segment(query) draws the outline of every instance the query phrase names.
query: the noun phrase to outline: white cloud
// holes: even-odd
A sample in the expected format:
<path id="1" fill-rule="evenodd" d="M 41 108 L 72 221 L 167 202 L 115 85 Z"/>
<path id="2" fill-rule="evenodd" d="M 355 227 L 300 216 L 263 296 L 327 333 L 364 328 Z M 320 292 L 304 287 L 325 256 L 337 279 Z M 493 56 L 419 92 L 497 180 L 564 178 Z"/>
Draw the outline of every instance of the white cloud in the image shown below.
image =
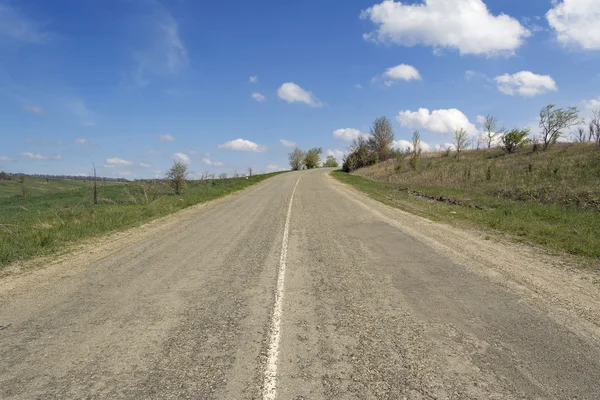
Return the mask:
<path id="1" fill-rule="evenodd" d="M 19 155 L 23 158 L 39 160 L 49 160 L 47 159 L 56 160 L 62 160 L 62 156 L 58 154 L 50 155 L 44 155 L 37 153 L 28 152 L 24 152 Z"/>
<path id="2" fill-rule="evenodd" d="M 206 157 L 202 159 L 202 160 L 204 164 L 217 167 L 220 167 L 224 165 L 222 162 L 218 161 L 214 161 Z"/>
<path id="3" fill-rule="evenodd" d="M 400 139 L 402 140 L 400 140 L 394 141 L 393 145 L 391 146 L 394 148 L 399 149 L 404 151 L 410 148 L 412 151 L 413 147 L 413 143 L 409 141 Z M 432 147 L 427 143 L 423 141 L 421 141 L 421 149 L 424 153 L 425 152 L 431 151 Z"/>
<path id="4" fill-rule="evenodd" d="M 29 105 L 24 105 L 23 108 L 26 111 L 34 114 L 43 115 L 46 113 L 44 109 L 41 107 L 35 105 L 27 104 Z"/>
<path id="5" fill-rule="evenodd" d="M 343 159 L 345 155 L 345 152 L 341 150 L 337 149 L 328 149 L 326 153 L 327 156 L 333 156 L 337 160 L 340 165 L 343 163 Z"/>
<path id="6" fill-rule="evenodd" d="M 252 93 L 251 97 L 255 100 L 259 102 L 265 102 L 266 100 L 265 96 L 260 93 L 256 92 Z"/>
<path id="7" fill-rule="evenodd" d="M 476 119 L 478 123 L 482 124 L 486 121 L 485 120 L 486 117 L 482 115 L 477 115 Z"/>
<path id="8" fill-rule="evenodd" d="M 133 165 L 133 162 L 117 157 L 111 157 L 106 159 L 106 164 L 103 166 L 106 168 L 127 167 Z"/>
<path id="9" fill-rule="evenodd" d="M 584 106 L 587 110 L 596 110 L 600 109 L 600 97 L 596 99 L 586 100 L 585 100 L 582 102 Z"/>
<path id="10" fill-rule="evenodd" d="M 139 166 L 145 168 L 150 168 L 152 167 L 151 164 L 141 162 L 140 161 Z"/>
<path id="11" fill-rule="evenodd" d="M 469 135 L 478 135 L 478 130 L 459 109 L 446 109 L 434 110 L 430 113 L 429 109 L 421 108 L 417 111 L 413 112 L 409 110 L 401 111 L 396 118 L 403 127 L 420 128 L 439 133 L 452 133 L 457 129 L 465 129 Z"/>
<path id="12" fill-rule="evenodd" d="M 11 7 L 7 4 L 0 4 L 0 36 L 4 36 L 14 40 L 32 44 L 42 44 L 49 41 L 53 35 L 43 31 L 42 27 L 36 22 L 22 14 L 18 9 Z"/>
<path id="13" fill-rule="evenodd" d="M 261 146 L 251 141 L 240 138 L 233 140 L 217 146 L 221 148 L 237 151 L 261 152 L 265 150 L 264 146 Z"/>
<path id="14" fill-rule="evenodd" d="M 191 163 L 189 156 L 184 153 L 180 152 L 178 152 L 173 155 L 173 159 L 177 161 L 182 162 L 187 164 Z"/>
<path id="15" fill-rule="evenodd" d="M 168 134 L 162 134 L 164 135 L 159 135 L 158 138 L 161 141 L 174 141 L 175 139 L 172 135 Z"/>
<path id="16" fill-rule="evenodd" d="M 151 75 L 163 77 L 173 77 L 189 65 L 189 59 L 187 50 L 179 35 L 179 30 L 178 23 L 168 11 L 163 7 L 154 3 L 156 6 L 155 12 L 150 12 L 151 18 L 148 19 L 148 32 L 149 44 L 145 49 L 134 54 L 136 65 L 133 75 L 134 83 L 140 87 L 144 87 L 149 84 Z"/>
<path id="17" fill-rule="evenodd" d="M 94 126 L 95 124 L 94 115 L 89 109 L 83 99 L 79 98 L 74 98 L 66 102 L 66 106 L 69 111 L 76 116 L 80 123 L 86 126 Z"/>
<path id="18" fill-rule="evenodd" d="M 364 134 L 358 130 L 353 128 L 340 128 L 342 129 L 337 129 L 333 132 L 333 136 L 338 139 L 351 142 L 352 141 L 360 136 L 362 136 L 366 137 L 367 135 Z"/>
<path id="19" fill-rule="evenodd" d="M 485 74 L 477 71 L 470 70 L 467 70 L 464 74 L 464 77 L 467 82 L 478 81 L 486 81 L 488 82 L 492 80 Z"/>
<path id="20" fill-rule="evenodd" d="M 250 76 L 249 81 L 251 83 L 257 83 L 258 81 L 258 76 L 256 75 L 254 76 Z"/>
<path id="21" fill-rule="evenodd" d="M 596 50 L 600 49 L 600 24 L 597 23 L 600 18 L 600 8 L 596 0 L 565 0 L 563 1 L 554 1 L 554 7 L 547 12 L 546 17 L 550 26 L 556 33 L 558 41 L 565 46 L 574 45 L 587 50 Z"/>
<path id="22" fill-rule="evenodd" d="M 362 36 L 367 40 L 384 43 L 388 42 L 410 47 L 420 44 L 433 47 L 437 51 L 443 48 L 458 49 L 461 54 L 492 55 L 511 54 L 522 45 L 524 39 L 531 33 L 515 19 L 505 14 L 495 16 L 491 14 L 482 0 L 425 0 L 414 4 L 404 4 L 400 1 L 384 1 L 361 12 L 361 18 L 370 20 L 377 25 L 376 30 Z"/>
<path id="23" fill-rule="evenodd" d="M 268 164 L 266 167 L 266 169 L 270 171 L 274 171 L 278 169 L 277 165 L 273 164 Z"/>
<path id="24" fill-rule="evenodd" d="M 13 161 L 14 159 L 7 156 L 0 156 L 0 161 Z"/>
<path id="25" fill-rule="evenodd" d="M 291 148 L 296 146 L 296 142 L 291 141 L 283 139 L 280 139 L 280 141 L 283 146 Z"/>
<path id="26" fill-rule="evenodd" d="M 498 76 L 495 79 L 499 91 L 508 95 L 513 95 L 517 94 L 524 97 L 531 97 L 551 91 L 558 91 L 555 81 L 548 75 L 538 75 L 528 71 L 522 71 L 511 75 L 509 74 Z"/>
<path id="27" fill-rule="evenodd" d="M 383 79 L 385 80 L 385 84 L 389 86 L 395 80 L 403 80 L 407 81 L 414 80 L 421 80 L 422 78 L 418 70 L 414 67 L 410 65 L 405 64 L 401 64 L 387 69 L 383 75 Z"/>
<path id="28" fill-rule="evenodd" d="M 94 143 L 86 139 L 82 138 L 77 138 L 76 140 L 75 138 L 75 143 L 79 145 L 88 146 L 93 146 L 94 144 Z"/>
<path id="29" fill-rule="evenodd" d="M 147 154 L 148 153 L 150 155 L 160 155 L 161 153 L 161 152 L 154 150 L 148 150 Z"/>
<path id="30" fill-rule="evenodd" d="M 363 86 L 360 84 L 355 84 L 354 87 L 358 89 L 363 89 Z"/>
<path id="31" fill-rule="evenodd" d="M 318 100 L 312 93 L 305 90 L 296 84 L 292 82 L 288 82 L 281 85 L 278 90 L 278 96 L 282 99 L 289 103 L 300 102 L 305 103 L 313 107 L 320 107 L 324 104 Z"/>

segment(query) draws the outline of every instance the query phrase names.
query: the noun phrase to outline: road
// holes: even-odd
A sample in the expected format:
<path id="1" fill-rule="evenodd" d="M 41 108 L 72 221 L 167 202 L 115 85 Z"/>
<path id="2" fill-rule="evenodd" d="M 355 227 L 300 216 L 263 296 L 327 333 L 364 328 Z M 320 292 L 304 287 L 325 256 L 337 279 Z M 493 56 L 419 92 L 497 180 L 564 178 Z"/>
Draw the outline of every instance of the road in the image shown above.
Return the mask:
<path id="1" fill-rule="evenodd" d="M 600 347 L 596 303 L 584 304 L 581 312 L 593 313 L 589 318 L 563 314 L 550 295 L 544 298 L 492 270 L 485 262 L 465 262 L 418 236 L 419 227 L 403 227 L 393 212 L 334 181 L 325 170 L 285 173 L 205 208 L 166 230 L 73 270 L 73 274 L 48 278 L 37 290 L 23 290 L 0 301 L 0 335 L 0 399 L 62 398 L 325 399 L 429 399 L 600 398 Z M 517 271 L 529 269 L 526 264 L 509 266 Z M 583 290 L 574 290 L 568 296 L 582 295 Z"/>

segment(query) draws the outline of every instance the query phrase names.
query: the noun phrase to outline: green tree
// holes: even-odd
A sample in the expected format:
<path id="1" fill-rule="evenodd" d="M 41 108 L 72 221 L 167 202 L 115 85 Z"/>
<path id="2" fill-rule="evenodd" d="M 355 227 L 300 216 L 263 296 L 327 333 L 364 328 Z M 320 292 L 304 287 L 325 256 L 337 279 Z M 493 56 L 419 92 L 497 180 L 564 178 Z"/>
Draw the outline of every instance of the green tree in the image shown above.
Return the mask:
<path id="1" fill-rule="evenodd" d="M 307 151 L 304 160 L 304 165 L 305 165 L 307 169 L 317 168 L 319 166 L 320 162 L 320 156 L 322 153 L 322 148 L 318 148 L 314 147 L 316 148 L 312 148 Z"/>
<path id="2" fill-rule="evenodd" d="M 568 107 L 567 109 L 557 108 L 553 103 L 544 107 L 540 112 L 540 121 L 539 125 L 541 129 L 541 135 L 543 142 L 543 149 L 544 151 L 550 146 L 556 143 L 559 138 L 563 136 L 565 130 L 583 123 L 583 119 L 580 118 L 576 107 Z"/>
<path id="3" fill-rule="evenodd" d="M 327 156 L 326 160 L 323 165 L 323 167 L 330 167 L 337 168 L 339 165 L 336 159 L 333 155 L 328 155 L 330 156 Z"/>
<path id="4" fill-rule="evenodd" d="M 376 119 L 373 123 L 373 125 L 370 131 L 370 136 L 368 140 L 368 145 L 378 158 L 379 161 L 384 161 L 390 157 L 393 143 L 395 138 L 391 122 L 388 118 L 384 116 Z"/>
<path id="5" fill-rule="evenodd" d="M 422 148 L 419 131 L 414 131 L 412 141 L 413 145 L 413 149 L 410 161 L 409 162 L 412 168 L 416 170 L 418 166 L 419 161 L 422 150 Z"/>
<path id="6" fill-rule="evenodd" d="M 306 156 L 305 152 L 300 149 L 296 147 L 293 151 L 288 154 L 289 162 L 292 169 L 293 170 L 300 170 L 302 167 Z"/>
<path id="7" fill-rule="evenodd" d="M 180 161 L 175 161 L 172 167 L 167 171 L 166 178 L 169 182 L 170 186 L 174 189 L 178 196 L 185 187 L 188 173 L 188 168 L 186 164 Z"/>
<path id="8" fill-rule="evenodd" d="M 514 153 L 517 149 L 528 143 L 530 141 L 527 137 L 531 131 L 528 129 L 520 129 L 516 128 L 509 131 L 503 136 L 501 140 L 502 144 L 502 149 L 508 154 Z"/>

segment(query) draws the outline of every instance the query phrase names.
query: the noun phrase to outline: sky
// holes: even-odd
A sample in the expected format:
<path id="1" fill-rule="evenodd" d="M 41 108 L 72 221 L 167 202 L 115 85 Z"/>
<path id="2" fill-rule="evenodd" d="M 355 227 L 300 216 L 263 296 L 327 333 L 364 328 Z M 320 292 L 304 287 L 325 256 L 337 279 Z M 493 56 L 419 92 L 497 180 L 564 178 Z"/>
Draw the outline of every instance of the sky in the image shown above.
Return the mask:
<path id="1" fill-rule="evenodd" d="M 454 129 L 464 128 L 474 138 L 481 132 L 481 117 L 491 113 L 506 127 L 528 127 L 537 132 L 539 110 L 546 105 L 577 106 L 584 118 L 600 105 L 600 0 L 421 0 L 417 1 L 319 0 L 288 1 L 274 0 L 208 2 L 192 0 L 0 0 L 0 171 L 88 176 L 95 163 L 99 175 L 131 179 L 161 177 L 176 159 L 187 163 L 193 176 L 247 171 L 265 172 L 288 168 L 287 155 L 295 145 L 301 148 L 319 147 L 341 160 L 354 137 L 367 134 L 374 119 L 385 115 L 393 124 L 398 149 L 406 146 L 415 130 L 419 130 L 426 150 L 451 144 Z"/>

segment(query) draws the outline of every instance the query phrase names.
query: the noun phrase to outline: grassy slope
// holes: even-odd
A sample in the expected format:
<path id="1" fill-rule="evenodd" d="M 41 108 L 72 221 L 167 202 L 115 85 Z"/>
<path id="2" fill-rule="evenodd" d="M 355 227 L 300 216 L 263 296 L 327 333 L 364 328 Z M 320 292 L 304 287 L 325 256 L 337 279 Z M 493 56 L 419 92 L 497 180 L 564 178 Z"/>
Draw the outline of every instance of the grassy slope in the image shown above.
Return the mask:
<path id="1" fill-rule="evenodd" d="M 333 172 L 336 178 L 363 191 L 376 199 L 398 208 L 437 220 L 473 226 L 484 227 L 509 234 L 518 240 L 577 255 L 600 259 L 600 152 L 597 148 L 584 144 L 561 144 L 543 153 L 531 153 L 530 149 L 524 149 L 513 155 L 504 155 L 497 149 L 468 152 L 460 162 L 451 157 L 441 157 L 439 153 L 422 158 L 416 170 L 410 167 L 408 158 L 401 161 L 393 160 L 348 174 Z M 456 200 L 462 205 L 450 204 L 421 197 L 416 194 L 439 197 Z M 491 175 L 489 181 L 485 176 L 489 167 Z"/>
<path id="2" fill-rule="evenodd" d="M 0 197 L 0 224 L 4 224 L 4 228 L 0 227 L 0 266 L 16 261 L 51 253 L 69 244 L 79 240 L 135 226 L 189 206 L 215 199 L 245 188 L 277 174 L 256 175 L 249 178 L 237 178 L 209 181 L 190 181 L 183 195 L 177 197 L 169 190 L 163 187 L 157 199 L 147 203 L 141 183 L 99 183 L 98 188 L 100 203 L 94 207 L 89 183 L 70 188 L 61 181 L 51 186 L 55 188 L 37 196 L 29 195 L 25 198 L 18 196 Z"/>
<path id="3" fill-rule="evenodd" d="M 89 184 L 83 181 L 64 179 L 50 179 L 47 181 L 43 178 L 26 177 L 25 186 L 27 196 L 37 196 L 70 189 L 75 189 L 89 187 Z M 22 191 L 23 185 L 18 183 L 15 179 L 8 181 L 0 181 L 0 198 L 18 196 L 22 196 Z"/>

